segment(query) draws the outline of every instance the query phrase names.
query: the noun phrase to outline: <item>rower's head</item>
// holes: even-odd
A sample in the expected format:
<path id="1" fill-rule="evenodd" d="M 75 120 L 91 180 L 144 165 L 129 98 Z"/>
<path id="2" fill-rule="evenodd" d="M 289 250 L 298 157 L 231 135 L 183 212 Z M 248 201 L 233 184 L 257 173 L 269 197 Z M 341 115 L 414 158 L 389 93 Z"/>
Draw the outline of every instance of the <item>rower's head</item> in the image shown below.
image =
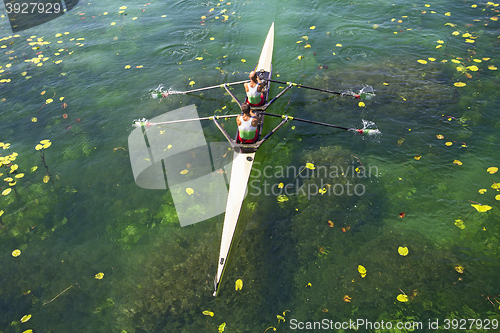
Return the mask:
<path id="1" fill-rule="evenodd" d="M 242 113 L 249 115 L 250 115 L 251 108 L 249 104 L 245 103 L 241 106 L 241 109 Z"/>
<path id="2" fill-rule="evenodd" d="M 249 75 L 250 80 L 251 80 L 255 82 L 257 81 L 257 75 L 255 71 L 251 71 Z"/>

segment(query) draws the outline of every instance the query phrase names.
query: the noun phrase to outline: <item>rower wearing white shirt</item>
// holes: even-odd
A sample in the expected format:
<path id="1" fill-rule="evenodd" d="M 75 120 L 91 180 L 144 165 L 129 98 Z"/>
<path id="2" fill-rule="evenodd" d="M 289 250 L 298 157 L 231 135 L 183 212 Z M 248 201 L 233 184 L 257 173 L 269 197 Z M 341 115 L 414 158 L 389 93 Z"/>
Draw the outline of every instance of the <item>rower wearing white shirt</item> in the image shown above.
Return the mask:
<path id="1" fill-rule="evenodd" d="M 242 115 L 238 116 L 236 120 L 238 127 L 238 140 L 242 143 L 254 143 L 258 137 L 258 130 L 259 116 L 254 113 L 251 109 L 249 104 L 245 103 L 241 106 Z"/>
<path id="2" fill-rule="evenodd" d="M 244 84 L 246 92 L 247 98 L 246 103 L 250 104 L 250 106 L 259 106 L 263 105 L 265 101 L 263 91 L 265 86 L 265 82 L 260 80 L 257 75 L 255 71 L 251 71 L 249 77 L 251 81 Z"/>

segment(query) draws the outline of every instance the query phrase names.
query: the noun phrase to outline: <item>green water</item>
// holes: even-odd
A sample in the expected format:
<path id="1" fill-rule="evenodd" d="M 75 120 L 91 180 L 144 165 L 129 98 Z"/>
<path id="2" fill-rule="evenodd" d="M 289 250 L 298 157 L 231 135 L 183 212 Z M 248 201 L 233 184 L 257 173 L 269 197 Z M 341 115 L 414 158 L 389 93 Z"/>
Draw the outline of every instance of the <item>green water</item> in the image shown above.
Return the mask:
<path id="1" fill-rule="evenodd" d="M 215 332 L 225 322 L 225 332 L 262 332 L 279 324 L 277 316 L 288 310 L 277 332 L 295 331 L 290 322 L 369 320 L 373 322 L 423 322 L 422 332 L 430 332 L 428 320 L 462 319 L 500 320 L 499 260 L 500 208 L 493 185 L 500 182 L 499 173 L 489 174 L 486 169 L 498 166 L 499 48 L 498 6 L 472 1 L 409 2 L 403 1 L 191 1 L 138 3 L 113 1 L 83 2 L 62 17 L 13 37 L 5 13 L 0 11 L 0 142 L 11 144 L 0 152 L 3 157 L 16 152 L 17 174 L 22 173 L 11 193 L 0 197 L 0 332 L 158 332 Z M 294 87 L 268 110 L 359 129 L 363 120 L 373 121 L 383 134 L 367 136 L 296 122 L 288 123 L 258 151 L 252 180 L 263 193 L 246 198 L 219 297 L 212 297 L 223 219 L 222 215 L 188 227 L 179 227 L 171 195 L 165 191 L 142 190 L 134 183 L 127 143 L 134 118 L 151 118 L 185 105 L 196 104 L 201 116 L 237 113 L 237 107 L 221 89 L 188 96 L 178 95 L 155 101 L 146 93 L 160 84 L 179 91 L 202 87 L 245 79 L 257 58 L 271 22 L 275 23 L 274 78 L 337 91 L 359 90 L 365 85 L 373 86 L 377 95 L 360 107 L 357 100 Z M 350 172 L 294 176 L 274 173 L 284 168 L 300 168 L 308 163 L 331 170 L 349 168 Z M 265 183 L 291 185 L 287 201 L 279 202 L 276 194 L 264 195 Z M 203 126 L 208 142 L 225 139 L 209 122 Z M 363 195 L 335 195 L 332 191 L 357 187 Z M 53 145 L 38 152 L 34 147 L 47 138 Z M 489 205 L 492 209 L 479 213 L 471 204 Z M 235 280 L 243 279 L 243 290 L 234 291 Z M 234 122 L 223 122 L 230 133 L 236 129 Z M 397 247 L 408 247 L 409 255 L 402 257 Z M 51 44 L 29 46 L 39 38 Z M 360 264 L 368 271 L 363 279 L 358 271 Z M 262 176 L 265 167 L 274 174 L 267 178 Z M 280 85 L 273 84 L 271 94 L 278 94 Z M 39 63 L 25 61 L 39 56 L 43 55 Z M 2 180 L 10 167 L 1 166 Z M 404 292 L 409 302 L 396 300 Z M 389 331 L 359 327 L 359 331 Z M 21 324 L 21 318 L 30 313 L 30 320 Z M 22 252 L 17 258 L 11 254 L 16 248 Z M 202 315 L 206 309 L 214 313 L 214 317 Z M 277 120 L 269 118 L 269 131 Z M 461 219 L 464 230 L 455 225 Z"/>

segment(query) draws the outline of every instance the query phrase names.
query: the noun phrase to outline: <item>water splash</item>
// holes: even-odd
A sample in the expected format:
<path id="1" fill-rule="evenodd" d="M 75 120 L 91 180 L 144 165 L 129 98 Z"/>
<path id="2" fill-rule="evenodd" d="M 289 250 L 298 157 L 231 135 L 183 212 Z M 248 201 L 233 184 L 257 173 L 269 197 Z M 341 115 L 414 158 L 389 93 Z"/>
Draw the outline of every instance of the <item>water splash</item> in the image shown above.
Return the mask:
<path id="1" fill-rule="evenodd" d="M 382 132 L 377 128 L 375 123 L 372 121 L 370 121 L 362 119 L 362 127 L 360 130 L 363 134 L 367 134 L 369 135 L 371 139 L 379 139 L 382 134 Z"/>
<path id="2" fill-rule="evenodd" d="M 155 89 L 153 89 L 149 91 L 151 98 L 155 99 L 168 97 L 169 95 L 174 94 L 182 94 L 183 92 L 175 90 L 171 88 L 170 88 L 167 90 L 164 89 L 164 85 L 162 84 L 161 84 Z"/>
<path id="3" fill-rule="evenodd" d="M 363 87 L 360 91 L 359 94 L 361 99 L 366 99 L 368 100 L 376 96 L 373 87 L 368 85 L 363 85 Z"/>

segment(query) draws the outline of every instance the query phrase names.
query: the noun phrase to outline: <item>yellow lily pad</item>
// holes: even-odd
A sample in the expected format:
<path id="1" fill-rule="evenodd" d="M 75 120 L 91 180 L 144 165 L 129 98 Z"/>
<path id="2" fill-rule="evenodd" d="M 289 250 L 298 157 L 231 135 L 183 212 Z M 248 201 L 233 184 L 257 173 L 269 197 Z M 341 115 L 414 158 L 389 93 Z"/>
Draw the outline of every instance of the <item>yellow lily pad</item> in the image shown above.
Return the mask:
<path id="1" fill-rule="evenodd" d="M 235 281 L 235 289 L 236 291 L 241 290 L 242 290 L 243 285 L 243 281 L 240 279 L 239 279 Z"/>
<path id="2" fill-rule="evenodd" d="M 28 321 L 29 321 L 32 316 L 33 315 L 29 314 L 24 316 L 23 316 L 20 321 L 23 323 L 27 322 Z"/>
<path id="3" fill-rule="evenodd" d="M 491 209 L 492 209 L 492 207 L 487 205 L 473 204 L 470 205 L 475 208 L 478 212 L 485 212 Z"/>
<path id="4" fill-rule="evenodd" d="M 493 174 L 497 172 L 498 170 L 498 168 L 496 167 L 489 167 L 487 170 L 488 173 Z"/>
<path id="5" fill-rule="evenodd" d="M 407 247 L 398 247 L 398 252 L 401 256 L 405 256 L 408 255 L 409 251 Z"/>

